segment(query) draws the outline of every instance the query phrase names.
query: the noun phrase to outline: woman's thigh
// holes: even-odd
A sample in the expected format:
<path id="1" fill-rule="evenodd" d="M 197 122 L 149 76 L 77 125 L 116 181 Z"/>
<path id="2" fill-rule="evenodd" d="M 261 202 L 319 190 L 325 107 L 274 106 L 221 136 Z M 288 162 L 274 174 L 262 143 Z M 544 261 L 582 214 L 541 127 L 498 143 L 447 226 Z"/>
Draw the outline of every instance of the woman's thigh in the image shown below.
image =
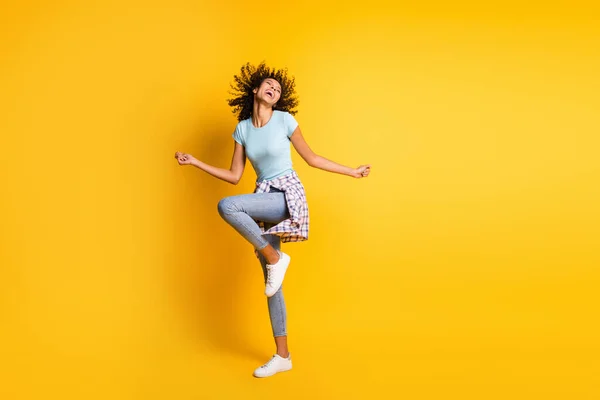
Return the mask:
<path id="1" fill-rule="evenodd" d="M 263 221 L 267 223 L 275 224 L 289 218 L 289 213 L 285 199 L 285 194 L 280 191 L 274 191 L 269 193 L 256 193 L 233 196 L 227 198 L 228 206 L 236 211 L 245 213 L 252 217 L 253 219 Z"/>

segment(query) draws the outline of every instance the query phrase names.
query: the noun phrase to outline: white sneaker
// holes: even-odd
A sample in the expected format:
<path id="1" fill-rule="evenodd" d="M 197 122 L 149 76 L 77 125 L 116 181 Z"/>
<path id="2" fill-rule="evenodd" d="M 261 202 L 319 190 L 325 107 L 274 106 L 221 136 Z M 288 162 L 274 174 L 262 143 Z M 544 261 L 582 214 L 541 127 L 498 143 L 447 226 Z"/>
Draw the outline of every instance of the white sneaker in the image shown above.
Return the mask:
<path id="1" fill-rule="evenodd" d="M 269 264 L 266 265 L 267 271 L 267 279 L 265 291 L 266 296 L 269 297 L 273 296 L 279 289 L 283 282 L 285 274 L 290 262 L 290 257 L 286 254 L 280 251 L 279 250 L 280 257 L 279 261 L 273 265 Z"/>
<path id="2" fill-rule="evenodd" d="M 279 372 L 287 371 L 292 369 L 291 353 L 286 359 L 276 354 L 268 362 L 255 370 L 253 375 L 258 378 L 262 378 L 271 376 Z"/>

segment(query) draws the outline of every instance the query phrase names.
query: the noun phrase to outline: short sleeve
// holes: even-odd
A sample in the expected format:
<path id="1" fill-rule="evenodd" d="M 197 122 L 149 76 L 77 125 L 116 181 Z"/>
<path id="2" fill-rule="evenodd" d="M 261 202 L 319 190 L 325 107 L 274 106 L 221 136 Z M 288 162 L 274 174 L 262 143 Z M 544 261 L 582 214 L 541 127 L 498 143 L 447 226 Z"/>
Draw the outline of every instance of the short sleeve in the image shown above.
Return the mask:
<path id="1" fill-rule="evenodd" d="M 285 111 L 284 116 L 284 125 L 286 130 L 286 134 L 288 138 L 290 138 L 294 132 L 298 125 L 298 123 L 294 117 L 289 113 Z"/>
<path id="2" fill-rule="evenodd" d="M 243 146 L 245 145 L 244 137 L 242 136 L 244 136 L 242 130 L 241 123 L 242 122 L 238 123 L 232 136 L 235 141 Z"/>

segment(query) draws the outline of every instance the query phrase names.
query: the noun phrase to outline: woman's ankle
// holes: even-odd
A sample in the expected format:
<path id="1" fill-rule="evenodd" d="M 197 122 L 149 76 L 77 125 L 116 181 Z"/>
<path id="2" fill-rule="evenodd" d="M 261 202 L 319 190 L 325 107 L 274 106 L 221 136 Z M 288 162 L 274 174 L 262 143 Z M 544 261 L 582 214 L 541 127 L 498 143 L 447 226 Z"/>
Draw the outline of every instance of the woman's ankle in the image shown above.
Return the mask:
<path id="1" fill-rule="evenodd" d="M 288 358 L 290 354 L 289 351 L 285 350 L 287 351 L 278 350 L 276 354 L 283 358 Z"/>
<path id="2" fill-rule="evenodd" d="M 270 245 L 259 251 L 264 257 L 267 263 L 271 265 L 275 264 L 279 261 L 280 257 L 280 252 L 276 250 L 271 246 Z"/>

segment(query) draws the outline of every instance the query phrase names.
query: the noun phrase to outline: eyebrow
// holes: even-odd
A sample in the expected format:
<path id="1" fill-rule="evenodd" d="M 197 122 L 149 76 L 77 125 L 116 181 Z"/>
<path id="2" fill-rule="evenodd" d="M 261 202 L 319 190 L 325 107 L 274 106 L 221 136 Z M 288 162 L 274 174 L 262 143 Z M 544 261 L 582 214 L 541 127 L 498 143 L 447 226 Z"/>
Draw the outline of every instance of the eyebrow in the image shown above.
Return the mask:
<path id="1" fill-rule="evenodd" d="M 270 79 L 272 78 L 267 78 L 266 81 L 269 81 L 277 83 L 280 88 L 281 88 L 281 86 L 277 81 Z"/>

